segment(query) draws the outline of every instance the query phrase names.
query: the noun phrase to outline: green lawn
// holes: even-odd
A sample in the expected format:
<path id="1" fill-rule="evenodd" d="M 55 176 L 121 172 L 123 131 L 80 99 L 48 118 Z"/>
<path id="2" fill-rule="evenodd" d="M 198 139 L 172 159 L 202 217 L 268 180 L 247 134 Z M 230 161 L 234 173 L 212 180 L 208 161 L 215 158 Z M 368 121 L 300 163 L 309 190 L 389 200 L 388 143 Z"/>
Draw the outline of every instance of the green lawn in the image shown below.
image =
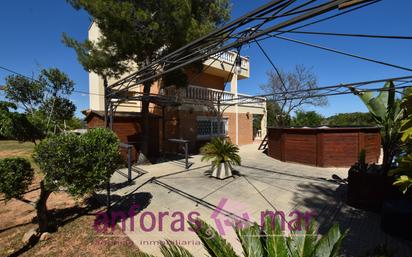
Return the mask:
<path id="1" fill-rule="evenodd" d="M 22 143 L 12 140 L 0 140 L 0 152 L 19 151 L 25 152 L 27 153 L 31 153 L 34 147 L 34 144 L 30 142 L 26 142 Z"/>
<path id="2" fill-rule="evenodd" d="M 120 230 L 116 230 L 113 234 L 105 237 L 95 232 L 92 225 L 95 223 L 95 213 L 99 209 L 91 211 L 85 215 L 80 215 L 76 212 L 71 213 L 71 210 L 76 210 L 84 207 L 81 200 L 75 201 L 68 195 L 61 192 L 57 192 L 52 194 L 48 202 L 48 207 L 53 210 L 62 214 L 60 218 L 62 223 L 57 232 L 51 234 L 51 238 L 46 241 L 39 242 L 34 246 L 21 252 L 20 256 L 105 256 L 136 256 L 138 249 Z M 26 248 L 21 240 L 25 232 L 32 228 L 38 227 L 36 223 L 24 217 L 32 215 L 36 210 L 24 203 L 14 200 L 8 202 L 2 201 L 3 197 L 0 193 L 0 256 L 7 256 Z M 36 172 L 38 170 L 31 157 L 34 147 L 34 143 L 20 143 L 16 141 L 6 140 L 0 140 L 0 158 L 17 157 L 21 157 L 29 159 Z M 40 172 L 37 173 L 32 188 L 38 187 L 38 182 L 41 176 Z M 31 195 L 35 198 L 39 191 L 34 191 L 26 195 L 26 198 Z M 66 206 L 61 206 L 61 202 L 65 202 Z"/>

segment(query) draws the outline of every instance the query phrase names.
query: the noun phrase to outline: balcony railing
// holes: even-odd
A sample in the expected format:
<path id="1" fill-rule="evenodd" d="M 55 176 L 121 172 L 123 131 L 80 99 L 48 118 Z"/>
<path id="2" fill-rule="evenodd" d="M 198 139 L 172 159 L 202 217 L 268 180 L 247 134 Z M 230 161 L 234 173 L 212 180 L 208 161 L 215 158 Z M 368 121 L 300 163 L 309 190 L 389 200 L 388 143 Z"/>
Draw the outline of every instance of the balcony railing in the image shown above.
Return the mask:
<path id="1" fill-rule="evenodd" d="M 235 52 L 230 51 L 226 52 L 218 53 L 212 56 L 212 58 L 216 58 L 221 61 L 225 62 L 229 64 L 233 64 L 236 60 L 237 53 Z M 247 57 L 241 56 L 242 59 L 241 66 L 243 69 L 247 69 L 248 67 L 249 58 Z"/>
<path id="2" fill-rule="evenodd" d="M 220 99 L 222 105 L 234 104 L 238 103 L 239 105 L 264 108 L 265 104 L 265 98 L 259 97 L 254 97 L 249 95 L 243 94 L 235 94 L 230 92 L 213 89 L 204 87 L 192 86 L 188 86 L 187 88 L 177 89 L 174 87 L 169 87 L 164 90 L 166 96 L 177 96 L 183 99 L 196 100 L 205 101 L 216 102 Z"/>

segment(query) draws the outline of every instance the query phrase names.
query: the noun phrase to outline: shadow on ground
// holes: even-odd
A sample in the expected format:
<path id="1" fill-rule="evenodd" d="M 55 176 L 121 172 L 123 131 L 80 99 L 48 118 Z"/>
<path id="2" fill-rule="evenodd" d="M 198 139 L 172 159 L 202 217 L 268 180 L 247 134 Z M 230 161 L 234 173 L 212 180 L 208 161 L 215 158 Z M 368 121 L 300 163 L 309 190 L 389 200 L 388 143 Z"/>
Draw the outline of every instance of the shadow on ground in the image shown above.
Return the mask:
<path id="1" fill-rule="evenodd" d="M 87 198 L 81 206 L 77 205 L 72 207 L 61 209 L 50 209 L 48 213 L 49 215 L 50 228 L 50 232 L 55 232 L 58 228 L 70 223 L 80 217 L 87 215 L 96 215 L 97 210 L 102 207 L 96 199 L 92 198 Z M 31 248 L 39 242 L 39 237 L 33 237 L 32 240 L 18 250 L 9 255 L 11 257 L 20 256 Z M 17 227 L 30 224 L 38 224 L 36 216 L 32 221 L 24 224 L 19 224 L 12 227 L 7 228 L 0 231 L 1 232 Z"/>
<path id="2" fill-rule="evenodd" d="M 342 244 L 342 253 L 346 256 L 362 256 L 366 253 L 382 245 L 386 245 L 386 248 L 395 253 L 395 256 L 411 256 L 412 246 L 411 242 L 388 235 L 382 231 L 380 224 L 380 214 L 372 212 L 356 209 L 346 204 L 346 197 L 347 185 L 344 180 L 337 180 L 337 186 L 333 187 L 324 183 L 303 183 L 298 185 L 299 191 L 304 193 L 295 193 L 294 199 L 298 204 L 318 213 L 317 220 L 319 224 L 319 230 L 320 234 L 325 234 L 334 223 L 339 223 L 341 231 L 349 230 Z"/>
<path id="3" fill-rule="evenodd" d="M 111 197 L 112 205 L 108 213 L 107 208 L 97 213 L 94 221 L 94 226 L 96 231 L 105 233 L 109 229 L 116 230 L 116 224 L 121 223 L 121 229 L 124 230 L 125 228 L 125 221 L 132 216 L 133 217 L 149 206 L 152 198 L 152 194 L 147 192 L 140 192 L 136 193 L 132 193 L 126 196 L 121 197 L 117 195 L 112 195 Z M 106 196 L 106 194 L 99 194 L 95 197 L 103 203 Z"/>

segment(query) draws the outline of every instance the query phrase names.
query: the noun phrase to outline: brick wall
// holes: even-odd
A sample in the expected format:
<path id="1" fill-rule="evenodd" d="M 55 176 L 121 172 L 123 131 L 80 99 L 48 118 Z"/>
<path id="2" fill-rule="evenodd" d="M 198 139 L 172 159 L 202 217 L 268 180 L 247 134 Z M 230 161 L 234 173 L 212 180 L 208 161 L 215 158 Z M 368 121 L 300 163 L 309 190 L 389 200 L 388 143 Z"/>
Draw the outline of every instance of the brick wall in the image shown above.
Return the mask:
<path id="1" fill-rule="evenodd" d="M 246 113 L 239 113 L 238 116 L 238 141 L 239 145 L 242 145 L 249 144 L 253 143 L 253 115 L 251 114 L 247 115 Z M 236 144 L 236 113 L 224 113 L 226 114 L 224 115 L 228 117 L 228 135 L 232 142 Z"/>
<path id="2" fill-rule="evenodd" d="M 113 124 L 113 130 L 118 137 L 121 142 L 133 145 L 132 154 L 132 161 L 137 160 L 141 145 L 140 141 L 141 131 L 141 126 L 137 118 L 124 118 L 116 117 Z M 158 155 L 159 151 L 159 118 L 151 118 L 149 121 L 150 132 L 149 139 L 149 155 L 154 156 Z M 92 115 L 88 120 L 87 125 L 88 129 L 93 128 L 104 127 L 104 119 L 96 115 Z M 122 151 L 123 157 L 126 157 L 126 151 Z"/>
<path id="3" fill-rule="evenodd" d="M 191 153 L 196 153 L 202 145 L 209 141 L 208 139 L 201 140 L 197 138 L 197 117 L 202 116 L 214 116 L 212 113 L 187 110 L 180 110 L 178 111 L 174 108 L 170 108 L 165 113 L 165 138 L 169 139 L 172 138 L 183 138 L 191 141 L 189 145 Z M 252 115 L 248 115 L 244 113 L 239 113 L 239 145 L 249 144 L 253 143 L 253 120 Z M 236 118 L 235 113 L 225 113 L 223 117 L 228 119 L 228 135 L 231 141 L 234 143 L 236 142 Z M 166 151 L 177 151 L 177 145 L 166 142 L 165 147 Z"/>

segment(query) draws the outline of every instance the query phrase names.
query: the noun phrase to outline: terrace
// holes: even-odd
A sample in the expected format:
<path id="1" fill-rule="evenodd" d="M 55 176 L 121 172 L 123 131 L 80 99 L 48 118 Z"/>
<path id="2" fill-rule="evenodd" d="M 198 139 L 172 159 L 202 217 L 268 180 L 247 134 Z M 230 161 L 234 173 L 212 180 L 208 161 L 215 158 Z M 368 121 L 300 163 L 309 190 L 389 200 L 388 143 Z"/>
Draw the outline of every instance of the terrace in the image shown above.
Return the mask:
<path id="1" fill-rule="evenodd" d="M 201 156 L 197 155 L 189 158 L 194 164 L 187 171 L 179 161 L 172 161 L 146 166 L 139 166 L 139 173 L 135 172 L 132 185 L 125 183 L 126 177 L 116 172 L 112 179 L 112 188 L 113 198 L 119 200 L 114 205 L 116 209 L 128 211 L 133 204 L 139 205 L 138 212 L 134 217 L 134 230 L 131 229 L 131 218 L 119 223 L 118 229 L 124 227 L 126 235 L 142 250 L 154 254 L 159 254 L 159 241 L 170 239 L 191 250 L 195 256 L 204 256 L 204 251 L 202 245 L 193 232 L 189 231 L 185 223 L 180 228 L 175 221 L 180 215 L 185 219 L 195 213 L 218 230 L 220 221 L 224 232 L 223 237 L 231 243 L 236 251 L 240 253 L 242 249 L 231 227 L 227 225 L 226 220 L 245 220 L 260 223 L 262 213 L 267 210 L 283 214 L 285 233 L 289 233 L 287 224 L 295 218 L 296 211 L 302 213 L 309 213 L 315 217 L 319 225 L 321 235 L 335 222 L 339 223 L 342 230 L 349 229 L 348 235 L 344 240 L 342 249 L 344 256 L 359 256 L 385 242 L 392 249 L 396 249 L 396 256 L 411 256 L 412 243 L 386 234 L 380 229 L 380 214 L 352 208 L 345 203 L 347 183 L 344 179 L 347 174 L 347 168 L 323 168 L 280 162 L 256 150 L 257 144 L 241 146 L 242 166 L 235 168 L 239 172 L 235 177 L 223 180 L 211 179 L 206 175 L 211 165 L 200 161 Z M 102 196 L 104 200 L 105 191 L 101 191 Z"/>

